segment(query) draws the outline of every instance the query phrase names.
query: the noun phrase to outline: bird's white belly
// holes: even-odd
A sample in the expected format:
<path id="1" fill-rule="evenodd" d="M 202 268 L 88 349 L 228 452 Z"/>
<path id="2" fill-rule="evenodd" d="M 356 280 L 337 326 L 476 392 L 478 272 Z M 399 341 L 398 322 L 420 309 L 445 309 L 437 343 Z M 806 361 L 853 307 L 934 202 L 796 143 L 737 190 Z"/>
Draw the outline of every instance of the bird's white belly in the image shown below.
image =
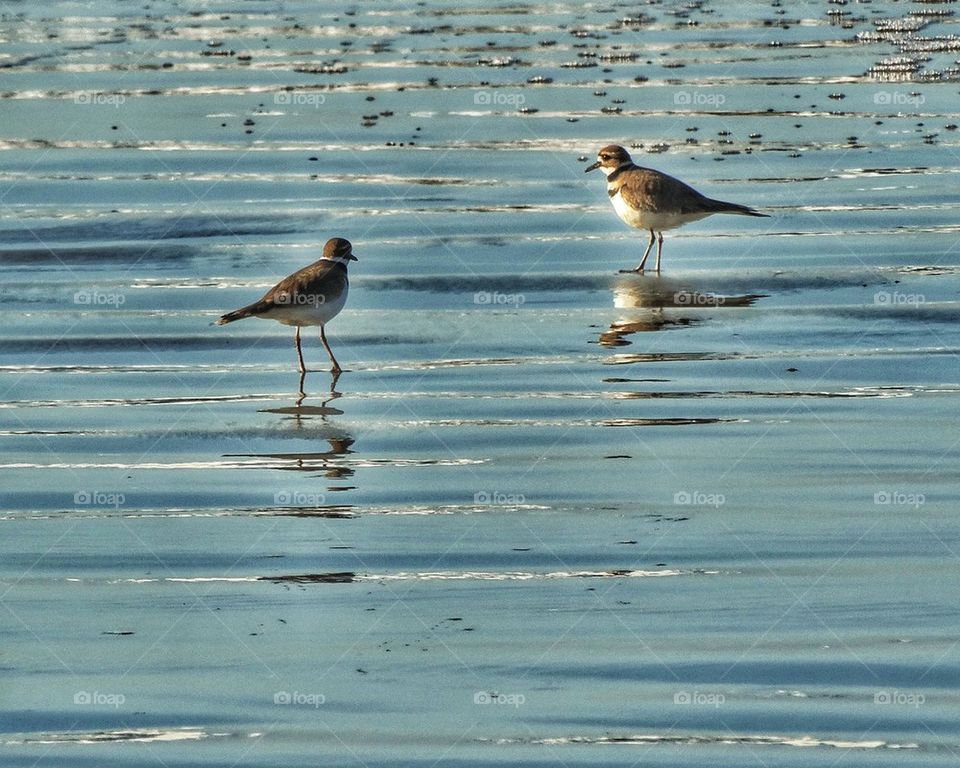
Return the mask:
<path id="1" fill-rule="evenodd" d="M 349 287 L 345 286 L 342 292 L 337 296 L 327 296 L 303 294 L 293 296 L 289 304 L 277 305 L 265 316 L 286 325 L 299 326 L 307 326 L 324 325 L 341 311 L 346 302 Z"/>
<path id="2" fill-rule="evenodd" d="M 631 208 L 623 199 L 619 191 L 611 199 L 614 208 L 620 218 L 631 227 L 647 230 L 662 231 L 672 229 L 682 225 L 705 217 L 708 213 L 685 213 L 664 211 L 656 212 Z"/>

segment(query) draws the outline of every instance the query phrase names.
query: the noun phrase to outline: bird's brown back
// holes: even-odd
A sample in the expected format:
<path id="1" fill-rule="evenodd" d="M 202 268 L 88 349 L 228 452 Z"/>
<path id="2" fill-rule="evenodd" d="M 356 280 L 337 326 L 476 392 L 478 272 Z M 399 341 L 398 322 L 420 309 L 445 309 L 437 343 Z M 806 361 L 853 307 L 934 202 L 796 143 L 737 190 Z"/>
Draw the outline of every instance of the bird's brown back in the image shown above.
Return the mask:
<path id="1" fill-rule="evenodd" d="M 348 275 L 346 266 L 342 263 L 326 259 L 321 259 L 283 279 L 265 293 L 260 301 L 272 304 L 291 304 L 290 297 L 321 294 L 338 294 L 348 285 Z"/>
<path id="2" fill-rule="evenodd" d="M 633 208 L 658 213 L 691 213 L 705 210 L 706 197 L 682 181 L 659 171 L 639 166 L 635 166 L 611 177 L 609 191 L 612 197 L 618 191 L 625 202 Z"/>

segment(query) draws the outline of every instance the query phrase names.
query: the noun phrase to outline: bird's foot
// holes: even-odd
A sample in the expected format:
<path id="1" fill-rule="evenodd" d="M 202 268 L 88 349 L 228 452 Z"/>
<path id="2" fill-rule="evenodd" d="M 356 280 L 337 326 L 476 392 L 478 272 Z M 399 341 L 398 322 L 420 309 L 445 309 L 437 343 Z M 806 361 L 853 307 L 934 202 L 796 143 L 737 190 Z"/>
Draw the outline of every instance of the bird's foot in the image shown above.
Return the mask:
<path id="1" fill-rule="evenodd" d="M 620 269 L 619 272 L 621 274 L 643 274 L 645 269 L 638 267 L 631 269 Z"/>

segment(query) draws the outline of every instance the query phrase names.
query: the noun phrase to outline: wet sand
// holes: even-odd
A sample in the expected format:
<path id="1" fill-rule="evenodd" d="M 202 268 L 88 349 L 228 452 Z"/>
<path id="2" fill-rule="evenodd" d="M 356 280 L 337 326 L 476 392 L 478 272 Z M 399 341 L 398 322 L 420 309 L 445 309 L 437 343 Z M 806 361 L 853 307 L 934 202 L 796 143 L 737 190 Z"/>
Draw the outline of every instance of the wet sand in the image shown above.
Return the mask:
<path id="1" fill-rule="evenodd" d="M 0 341 L 0 604 L 4 608 L 1 761 L 6 765 L 504 765 L 822 765 L 953 765 L 958 748 L 957 461 L 958 334 L 956 24 L 949 5 L 686 4 L 631 7 L 426 5 L 393 11 L 315 3 L 218 5 L 187 13 L 166 0 L 145 9 L 120 3 L 8 8 L 4 15 L 0 139 L 0 305 L 7 328 Z M 582 171 L 609 142 L 713 196 L 761 208 L 771 219 L 716 216 L 665 234 L 663 275 L 617 275 L 637 263 L 647 238 L 618 221 L 599 175 Z M 299 397 L 292 329 L 252 319 L 219 329 L 210 324 L 309 261 L 333 234 L 354 242 L 350 300 L 327 334 L 345 372 L 332 386 L 316 331 L 304 333 L 306 398 Z"/>

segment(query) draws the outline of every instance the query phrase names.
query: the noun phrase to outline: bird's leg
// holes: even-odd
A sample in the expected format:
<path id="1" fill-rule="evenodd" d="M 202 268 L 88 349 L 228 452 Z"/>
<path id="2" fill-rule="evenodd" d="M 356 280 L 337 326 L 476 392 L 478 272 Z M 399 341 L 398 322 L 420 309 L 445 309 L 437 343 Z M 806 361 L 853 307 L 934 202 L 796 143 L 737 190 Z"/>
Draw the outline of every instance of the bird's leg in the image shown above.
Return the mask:
<path id="1" fill-rule="evenodd" d="M 324 326 L 320 325 L 320 338 L 324 347 L 326 350 L 333 365 L 331 372 L 338 377 L 342 370 L 337 361 L 326 339 L 325 334 Z"/>
<path id="2" fill-rule="evenodd" d="M 650 229 L 650 239 L 639 264 L 635 269 L 629 270 L 620 270 L 621 273 L 642 273 L 644 270 L 645 263 L 655 240 L 655 235 L 654 230 Z"/>
<path id="3" fill-rule="evenodd" d="M 306 371 L 302 354 L 300 334 L 300 327 L 296 325 L 295 340 L 299 365 L 299 371 L 302 375 Z"/>
<path id="4" fill-rule="evenodd" d="M 662 251 L 662 247 L 663 237 L 662 232 L 657 232 L 657 253 L 656 268 L 655 270 L 659 275 L 660 271 L 660 267 Z M 651 244 L 652 242 L 652 237 L 653 233 L 651 230 Z"/>

